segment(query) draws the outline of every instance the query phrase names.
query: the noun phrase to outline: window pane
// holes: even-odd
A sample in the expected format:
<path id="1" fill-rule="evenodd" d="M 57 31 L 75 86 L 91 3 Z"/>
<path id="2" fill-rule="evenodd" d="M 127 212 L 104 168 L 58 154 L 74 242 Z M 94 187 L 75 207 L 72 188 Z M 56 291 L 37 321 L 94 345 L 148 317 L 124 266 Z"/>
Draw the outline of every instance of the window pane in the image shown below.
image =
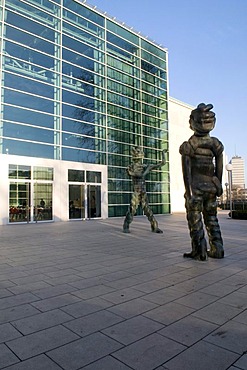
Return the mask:
<path id="1" fill-rule="evenodd" d="M 80 40 L 90 44 L 95 47 L 99 46 L 98 45 L 98 41 L 99 41 L 98 37 L 97 37 L 91 33 L 87 32 L 86 31 L 76 27 L 67 22 L 63 22 L 63 33 L 66 34 L 67 32 L 68 36 L 70 36 L 74 37 Z"/>
<path id="2" fill-rule="evenodd" d="M 106 162 L 106 158 L 105 153 L 102 153 L 98 152 L 98 153 L 85 150 L 76 149 L 68 148 L 62 148 L 62 158 L 63 160 L 67 160 L 79 162 L 93 163 L 100 164 L 105 164 Z"/>
<path id="3" fill-rule="evenodd" d="M 96 183 L 101 183 L 101 172 L 91 171 L 87 171 L 86 174 L 86 178 L 87 180 L 85 181 L 89 182 Z"/>
<path id="4" fill-rule="evenodd" d="M 4 122 L 3 127 L 3 136 L 27 140 L 44 142 L 52 144 L 54 141 L 54 132 L 50 130 L 46 130 L 23 125 L 15 124 L 7 122 Z"/>
<path id="5" fill-rule="evenodd" d="M 16 44 L 9 41 L 6 41 L 5 46 L 5 54 L 7 54 L 9 58 L 14 57 L 24 60 L 28 62 L 32 61 L 33 64 L 39 65 L 48 68 L 53 68 L 54 64 L 54 60 L 53 58 L 38 52 L 38 51 L 31 50 L 30 48 L 21 46 Z M 39 72 L 38 68 L 34 65 L 32 69 L 37 71 L 37 73 Z M 16 68 L 17 63 L 12 63 L 14 64 Z M 22 68 L 22 72 L 23 74 L 23 70 Z"/>
<path id="6" fill-rule="evenodd" d="M 104 18 L 100 15 L 99 14 L 94 12 L 87 8 L 81 6 L 81 5 L 74 1 L 68 0 L 64 0 L 64 7 L 65 7 L 71 10 L 76 13 L 76 15 L 84 17 L 98 24 L 103 26 L 104 24 Z"/>
<path id="7" fill-rule="evenodd" d="M 78 170 L 74 170 L 70 169 L 68 171 L 68 181 L 75 182 L 84 182 L 85 180 L 85 171 Z"/>
<path id="8" fill-rule="evenodd" d="M 65 49 L 63 49 L 63 59 L 67 61 L 82 67 L 86 69 L 94 71 L 95 67 L 97 64 L 91 59 L 82 55 L 76 54 L 75 52 Z M 89 82 L 93 82 L 93 80 L 89 80 Z"/>
<path id="9" fill-rule="evenodd" d="M 107 41 L 108 41 L 113 44 L 120 47 L 122 49 L 128 51 L 132 54 L 133 54 L 137 53 L 138 47 L 134 45 L 123 39 L 112 33 L 108 31 L 107 34 Z"/>
<path id="10" fill-rule="evenodd" d="M 156 55 L 160 57 L 161 58 L 166 60 L 166 51 L 163 50 L 158 48 L 154 45 L 145 40 L 141 39 L 141 44 L 142 48 L 148 51 L 154 55 Z"/>
<path id="11" fill-rule="evenodd" d="M 62 137 L 62 144 L 65 146 L 69 146 L 79 148 L 89 149 L 94 150 L 96 149 L 95 140 L 94 138 L 90 138 L 85 136 L 81 136 L 72 134 L 63 134 Z"/>
<path id="12" fill-rule="evenodd" d="M 54 109 L 54 105 L 53 101 L 34 96 L 15 91 L 7 89 L 5 89 L 4 94 L 4 102 L 7 103 L 11 104 L 15 101 L 16 105 L 45 112 L 49 113 L 53 113 Z"/>
<path id="13" fill-rule="evenodd" d="M 46 145 L 33 143 L 29 143 L 22 141 L 15 140 L 9 139 L 3 139 L 3 154 L 20 155 L 31 157 L 31 156 L 36 157 L 54 159 L 54 148 L 55 147 Z"/>
<path id="14" fill-rule="evenodd" d="M 48 54 L 53 55 L 54 53 L 54 44 L 53 44 L 42 39 L 36 36 L 30 35 L 26 33 L 23 31 L 18 30 L 10 26 L 6 26 L 6 37 L 19 43 L 47 53 Z"/>
<path id="15" fill-rule="evenodd" d="M 14 165 L 10 164 L 9 167 L 9 178 L 20 179 L 31 179 L 31 168 L 30 166 L 20 165 Z"/>
<path id="16" fill-rule="evenodd" d="M 55 41 L 55 31 L 49 28 L 45 25 L 35 22 L 32 20 L 12 12 L 8 11 L 7 14 L 7 18 L 6 22 L 19 28 L 25 31 L 35 34 L 44 38 L 48 40 Z"/>
<path id="17" fill-rule="evenodd" d="M 91 98 L 87 96 L 84 96 L 79 93 L 72 92 L 68 90 L 63 90 L 62 97 L 63 95 L 63 102 L 79 106 L 93 110 L 94 109 L 96 104 L 95 99 Z"/>
<path id="18" fill-rule="evenodd" d="M 11 121 L 25 123 L 33 125 L 41 126 L 49 128 L 53 128 L 54 126 L 54 117 L 51 115 L 49 115 L 25 109 L 26 108 L 20 108 L 6 105 L 5 107 L 4 105 L 3 115 L 5 120 L 9 120 Z"/>
<path id="19" fill-rule="evenodd" d="M 15 74 L 15 75 L 9 73 L 5 73 L 4 84 L 7 88 L 8 87 L 37 95 L 43 96 L 48 98 L 53 99 L 54 95 L 54 87 L 31 79 L 22 77 Z"/>
<path id="20" fill-rule="evenodd" d="M 101 138 L 105 138 L 105 128 L 84 122 L 80 121 L 65 119 L 63 119 L 63 130 L 68 132 L 91 136 L 96 136 Z"/>
<path id="21" fill-rule="evenodd" d="M 127 212 L 128 208 L 128 205 L 119 205 L 115 206 L 109 206 L 108 209 L 108 213 L 109 217 L 116 217 L 125 216 Z"/>
<path id="22" fill-rule="evenodd" d="M 107 21 L 107 28 L 114 33 L 124 38 L 137 45 L 139 45 L 139 39 L 137 35 L 133 33 L 132 33 L 124 28 L 123 28 L 119 25 L 108 20 Z"/>
<path id="23" fill-rule="evenodd" d="M 53 3 L 57 3 L 60 4 L 61 0 L 53 0 L 53 2 L 52 2 L 49 0 L 32 0 L 32 3 L 36 4 L 39 8 L 42 8 L 47 11 L 51 13 L 52 13 L 52 15 L 56 14 L 58 7 Z M 8 3 L 10 3 L 14 5 L 15 6 L 21 6 L 26 8 L 27 5 L 21 4 L 20 5 L 20 0 L 8 0 Z M 36 11 L 39 15 L 39 11 L 37 8 Z M 16 10 L 16 7 L 15 8 Z"/>
<path id="24" fill-rule="evenodd" d="M 37 167 L 36 165 L 33 169 L 33 176 L 34 180 L 53 180 L 53 168 L 47 167 Z"/>

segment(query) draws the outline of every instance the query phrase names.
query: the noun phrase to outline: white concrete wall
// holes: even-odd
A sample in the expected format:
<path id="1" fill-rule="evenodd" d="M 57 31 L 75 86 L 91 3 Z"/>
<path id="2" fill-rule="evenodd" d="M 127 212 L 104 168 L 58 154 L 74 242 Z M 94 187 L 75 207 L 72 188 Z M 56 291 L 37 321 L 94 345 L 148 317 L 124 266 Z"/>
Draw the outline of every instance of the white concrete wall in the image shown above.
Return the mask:
<path id="1" fill-rule="evenodd" d="M 66 161 L 53 160 L 38 158 L 18 156 L 2 154 L 0 157 L 0 171 L 1 175 L 0 188 L 1 196 L 0 219 L 0 225 L 8 224 L 9 218 L 9 185 L 8 172 L 9 164 L 15 164 L 31 166 L 36 166 L 51 167 L 54 169 L 53 192 L 53 211 L 54 221 L 67 221 L 69 218 L 69 213 L 68 206 L 69 202 L 68 179 L 68 169 L 72 169 L 94 171 L 99 171 L 102 173 L 101 194 L 101 214 L 103 219 L 108 218 L 108 195 L 107 166 L 87 163 L 82 163 Z"/>
<path id="2" fill-rule="evenodd" d="M 169 133 L 170 175 L 171 207 L 171 212 L 185 212 L 184 199 L 184 185 L 182 171 L 181 160 L 181 156 L 179 152 L 179 148 L 182 143 L 187 140 L 193 135 L 193 131 L 189 127 L 189 118 L 191 111 L 194 107 L 192 106 L 170 97 L 168 110 L 169 114 Z"/>

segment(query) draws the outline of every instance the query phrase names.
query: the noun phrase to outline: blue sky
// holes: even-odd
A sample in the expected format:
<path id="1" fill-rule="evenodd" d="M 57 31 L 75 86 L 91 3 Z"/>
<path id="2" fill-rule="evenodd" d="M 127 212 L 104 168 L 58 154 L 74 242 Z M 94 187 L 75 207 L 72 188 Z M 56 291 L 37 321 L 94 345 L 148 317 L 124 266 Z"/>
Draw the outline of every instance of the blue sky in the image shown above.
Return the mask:
<path id="1" fill-rule="evenodd" d="M 94 6 L 120 21 L 153 40 L 167 48 L 169 53 L 169 80 L 170 96 L 192 105 L 196 105 L 201 102 L 212 103 L 216 114 L 216 126 L 211 135 L 217 137 L 223 142 L 229 161 L 235 154 L 244 158 L 246 166 L 245 172 L 247 177 L 247 52 L 247 0 L 209 0 L 205 1 L 199 0 L 88 0 L 87 3 Z"/>

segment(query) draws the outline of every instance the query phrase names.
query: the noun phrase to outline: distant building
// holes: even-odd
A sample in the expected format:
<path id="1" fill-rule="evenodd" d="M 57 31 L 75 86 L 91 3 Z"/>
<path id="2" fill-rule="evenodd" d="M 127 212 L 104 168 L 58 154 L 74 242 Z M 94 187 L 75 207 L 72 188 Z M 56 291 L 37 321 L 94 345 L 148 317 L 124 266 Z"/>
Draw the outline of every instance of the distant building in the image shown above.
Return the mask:
<path id="1" fill-rule="evenodd" d="M 245 165 L 244 160 L 242 157 L 238 156 L 233 156 L 230 162 L 232 165 L 232 184 L 233 188 L 245 188 L 245 169 L 244 171 Z"/>

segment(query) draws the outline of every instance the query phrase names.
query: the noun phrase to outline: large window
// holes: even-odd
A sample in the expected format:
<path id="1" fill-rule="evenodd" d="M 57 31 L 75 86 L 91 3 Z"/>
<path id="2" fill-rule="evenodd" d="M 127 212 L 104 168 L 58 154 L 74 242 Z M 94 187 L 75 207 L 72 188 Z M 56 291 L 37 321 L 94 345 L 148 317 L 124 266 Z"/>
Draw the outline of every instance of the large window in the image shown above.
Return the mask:
<path id="1" fill-rule="evenodd" d="M 9 223 L 51 221 L 53 218 L 53 175 L 53 168 L 47 167 L 28 166 L 11 164 L 9 167 Z"/>

